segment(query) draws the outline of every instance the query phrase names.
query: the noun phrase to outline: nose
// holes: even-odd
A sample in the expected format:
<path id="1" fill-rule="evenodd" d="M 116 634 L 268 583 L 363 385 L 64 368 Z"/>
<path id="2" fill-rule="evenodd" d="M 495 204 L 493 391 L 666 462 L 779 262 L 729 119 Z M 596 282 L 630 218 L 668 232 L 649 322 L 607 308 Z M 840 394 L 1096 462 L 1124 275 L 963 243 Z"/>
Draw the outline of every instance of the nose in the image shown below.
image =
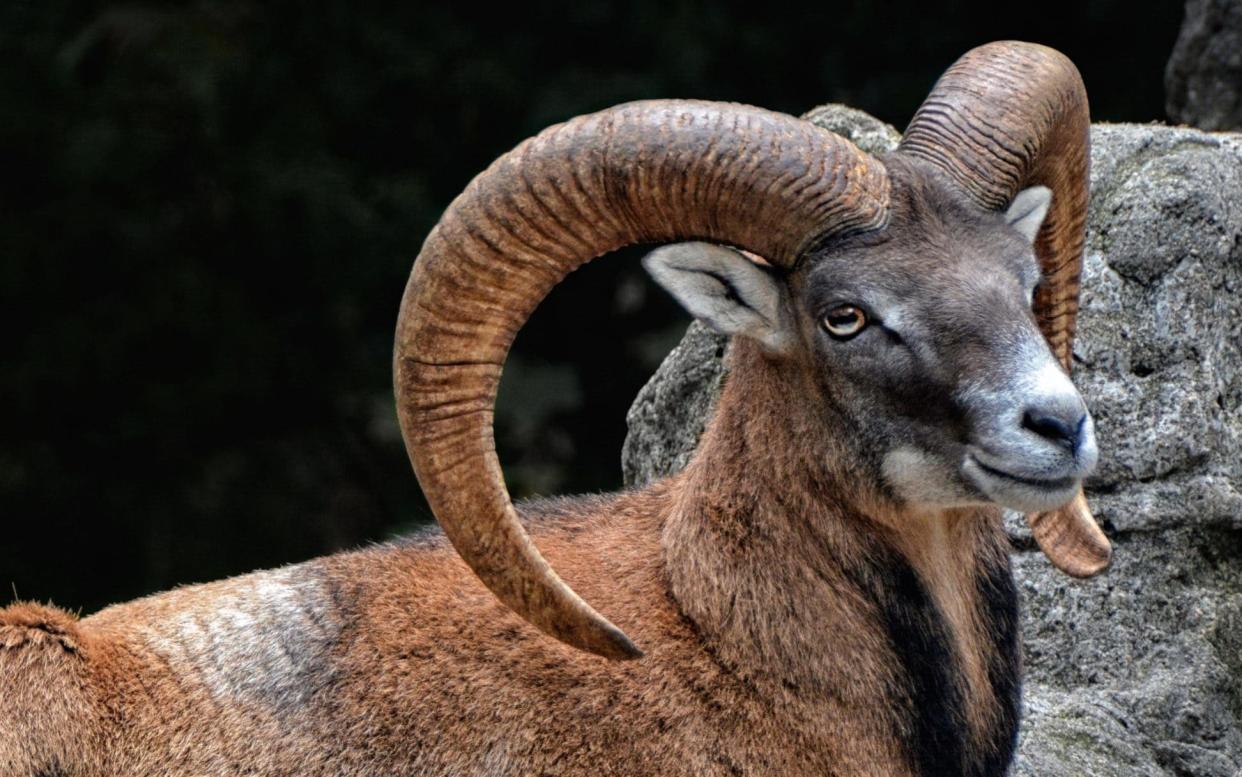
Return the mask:
<path id="1" fill-rule="evenodd" d="M 1058 408 L 1050 406 L 1036 406 L 1027 408 L 1024 412 L 1022 424 L 1023 428 L 1055 444 L 1063 447 L 1072 453 L 1076 451 L 1080 443 L 1087 418 L 1087 414 L 1078 408 Z"/>

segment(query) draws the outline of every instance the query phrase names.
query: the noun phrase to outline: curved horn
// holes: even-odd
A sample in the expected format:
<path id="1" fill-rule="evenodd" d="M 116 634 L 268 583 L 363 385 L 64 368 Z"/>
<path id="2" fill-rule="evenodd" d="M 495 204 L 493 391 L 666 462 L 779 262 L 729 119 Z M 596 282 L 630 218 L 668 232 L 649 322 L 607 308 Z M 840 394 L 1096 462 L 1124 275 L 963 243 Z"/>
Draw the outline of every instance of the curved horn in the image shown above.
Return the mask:
<path id="1" fill-rule="evenodd" d="M 498 159 L 451 204 L 424 243 L 403 297 L 394 358 L 398 412 L 408 452 L 431 508 L 460 555 L 505 604 L 547 633 L 571 645 L 611 658 L 633 658 L 642 654 L 626 635 L 583 601 L 550 568 L 517 520 L 494 448 L 493 409 L 501 368 L 514 337 L 536 306 L 566 274 L 596 256 L 634 243 L 703 240 L 734 245 L 761 255 L 781 266 L 791 266 L 810 244 L 833 235 L 883 225 L 888 213 L 888 175 L 881 164 L 842 138 L 799 119 L 745 106 L 685 101 L 651 101 L 623 105 L 551 127 Z"/>
<path id="2" fill-rule="evenodd" d="M 1034 307 L 1039 326 L 1064 369 L 1070 371 L 1078 303 L 1088 197 L 1089 143 L 1089 114 L 1085 90 L 1076 67 L 1060 52 L 1036 44 L 1008 41 L 981 46 L 965 54 L 943 75 L 906 130 L 898 150 L 936 166 L 982 207 L 1002 210 L 1023 187 L 1048 185 L 1053 194 L 1050 210 L 1034 245 L 1046 280 L 1036 294 Z M 1059 510 L 1028 517 L 1039 546 L 1056 567 L 1074 576 L 1087 577 L 1104 570 L 1112 554 L 1109 542 L 1095 522 L 1081 494 Z"/>

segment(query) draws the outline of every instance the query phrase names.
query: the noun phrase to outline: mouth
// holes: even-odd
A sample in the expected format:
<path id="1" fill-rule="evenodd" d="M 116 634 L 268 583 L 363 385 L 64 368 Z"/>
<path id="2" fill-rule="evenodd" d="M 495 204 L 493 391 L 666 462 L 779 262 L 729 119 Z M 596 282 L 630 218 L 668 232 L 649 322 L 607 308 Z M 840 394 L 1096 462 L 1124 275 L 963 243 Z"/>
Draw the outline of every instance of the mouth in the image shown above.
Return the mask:
<path id="1" fill-rule="evenodd" d="M 1023 512 L 1041 512 L 1058 507 L 1071 499 L 1077 491 L 1081 479 L 1071 476 L 1052 478 L 1043 478 L 1022 474 L 1017 474 L 985 463 L 972 453 L 967 455 L 963 467 L 963 472 L 974 485 L 995 503 Z"/>
<path id="2" fill-rule="evenodd" d="M 988 465 L 972 456 L 972 461 L 982 471 L 994 477 L 1030 487 L 1043 489 L 1051 491 L 1057 491 L 1069 488 L 1077 483 L 1076 478 L 1066 477 L 1050 479 L 1043 479 L 1017 475 Z"/>

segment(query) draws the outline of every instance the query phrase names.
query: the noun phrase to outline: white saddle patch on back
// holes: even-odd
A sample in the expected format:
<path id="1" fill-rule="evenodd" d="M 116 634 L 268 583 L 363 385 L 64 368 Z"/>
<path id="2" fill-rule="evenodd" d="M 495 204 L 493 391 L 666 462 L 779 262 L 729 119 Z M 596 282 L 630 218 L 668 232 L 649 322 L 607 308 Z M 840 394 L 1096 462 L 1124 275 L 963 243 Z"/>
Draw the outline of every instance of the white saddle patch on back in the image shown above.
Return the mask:
<path id="1" fill-rule="evenodd" d="M 330 673 L 329 651 L 339 635 L 340 624 L 325 583 L 304 565 L 249 575 L 202 588 L 183 589 L 170 595 L 190 598 L 173 618 L 153 624 L 148 634 L 149 646 L 175 667 L 196 675 L 213 695 L 233 700 L 260 702 L 279 708 L 302 705 Z"/>

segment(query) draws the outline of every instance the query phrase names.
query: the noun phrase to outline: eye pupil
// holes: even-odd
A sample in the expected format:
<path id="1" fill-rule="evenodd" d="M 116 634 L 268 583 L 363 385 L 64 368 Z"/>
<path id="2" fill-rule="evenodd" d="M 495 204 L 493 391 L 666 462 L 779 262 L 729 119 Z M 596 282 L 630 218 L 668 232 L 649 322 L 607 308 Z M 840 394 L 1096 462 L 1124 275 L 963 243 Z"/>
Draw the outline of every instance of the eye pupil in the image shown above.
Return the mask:
<path id="1" fill-rule="evenodd" d="M 865 313 L 855 305 L 841 305 L 829 311 L 823 318 L 823 325 L 828 332 L 835 337 L 842 338 L 850 337 L 861 331 L 867 323 Z"/>

